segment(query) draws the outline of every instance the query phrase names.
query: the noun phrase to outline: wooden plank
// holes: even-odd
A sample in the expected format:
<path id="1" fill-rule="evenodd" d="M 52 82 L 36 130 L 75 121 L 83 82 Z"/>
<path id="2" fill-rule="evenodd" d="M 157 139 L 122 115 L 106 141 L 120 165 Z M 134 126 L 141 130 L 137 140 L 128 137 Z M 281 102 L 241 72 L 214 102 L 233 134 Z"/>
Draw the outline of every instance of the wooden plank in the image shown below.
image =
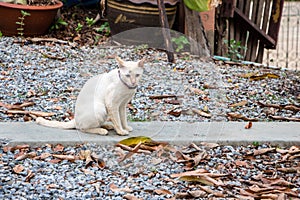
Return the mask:
<path id="1" fill-rule="evenodd" d="M 254 21 L 255 24 L 261 29 L 262 22 L 261 18 L 262 18 L 263 11 L 264 1 L 258 1 L 257 10 Z M 253 61 L 257 62 L 258 50 L 259 44 L 262 45 L 263 45 L 263 43 L 259 41 L 255 38 L 253 38 L 252 44 L 251 59 L 251 60 L 255 60 Z"/>
<path id="2" fill-rule="evenodd" d="M 235 21 L 235 39 L 236 41 L 240 41 L 241 39 L 241 37 L 243 37 L 242 29 L 240 27 L 240 23 L 237 21 Z M 241 10 L 243 10 L 244 2 L 244 0 L 237 0 L 236 7 Z"/>
<path id="3" fill-rule="evenodd" d="M 272 1 L 270 0 L 265 0 L 265 4 L 263 14 L 263 20 L 261 29 L 265 32 L 267 31 L 267 29 L 270 17 L 270 10 Z M 259 46 L 258 54 L 257 58 L 257 62 L 261 63 L 263 61 L 263 57 L 265 45 L 261 43 Z"/>
<path id="4" fill-rule="evenodd" d="M 272 38 L 264 32 L 260 30 L 260 28 L 254 23 L 244 16 L 242 12 L 238 9 L 235 9 L 235 17 L 236 17 L 242 21 L 242 23 L 241 24 L 250 31 L 254 32 L 256 36 L 266 44 L 271 46 L 275 44 L 275 42 L 273 38 Z"/>
<path id="5" fill-rule="evenodd" d="M 253 32 L 251 31 L 250 30 L 249 34 L 247 46 L 246 59 L 246 60 L 250 61 L 254 61 L 254 59 L 256 59 L 251 57 L 253 49 L 255 52 L 256 50 L 253 45 L 253 42 L 258 39 L 257 38 Z M 253 24 L 257 23 L 255 22 L 259 0 L 253 0 L 252 8 L 252 12 L 250 18 L 251 22 L 255 23 Z"/>
<path id="6" fill-rule="evenodd" d="M 272 45 L 267 45 L 266 48 L 269 49 L 275 49 L 277 44 L 278 36 L 280 25 L 282 13 L 283 8 L 284 0 L 273 0 L 273 2 L 271 14 L 268 31 L 268 35 L 276 42 Z"/>
<path id="7" fill-rule="evenodd" d="M 242 37 L 241 38 L 241 45 L 245 47 L 247 47 L 247 35 L 249 31 L 247 29 L 243 28 L 241 30 Z M 244 2 L 243 12 L 246 17 L 249 17 L 250 12 L 250 8 L 251 0 L 243 0 Z M 247 51 L 247 50 L 242 49 L 242 51 L 240 53 L 245 56 L 245 55 Z"/>
<path id="8" fill-rule="evenodd" d="M 160 22 L 162 29 L 162 31 L 165 43 L 165 46 L 167 50 L 166 53 L 167 53 L 168 61 L 174 63 L 175 61 L 173 47 L 171 42 L 171 38 L 169 26 L 167 17 L 165 9 L 164 0 L 157 0 L 157 2 L 159 10 Z"/>

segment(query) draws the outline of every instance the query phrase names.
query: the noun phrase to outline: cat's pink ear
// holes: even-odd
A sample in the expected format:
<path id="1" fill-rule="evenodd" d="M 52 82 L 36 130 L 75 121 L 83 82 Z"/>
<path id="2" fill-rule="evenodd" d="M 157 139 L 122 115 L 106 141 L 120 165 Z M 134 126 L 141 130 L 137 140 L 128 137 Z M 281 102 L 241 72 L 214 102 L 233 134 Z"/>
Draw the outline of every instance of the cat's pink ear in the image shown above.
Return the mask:
<path id="1" fill-rule="evenodd" d="M 139 62 L 138 60 L 138 66 L 142 68 L 144 67 L 144 63 L 146 59 L 144 58 L 146 57 L 142 58 Z"/>
<path id="2" fill-rule="evenodd" d="M 124 67 L 124 62 L 120 57 L 116 56 L 115 58 L 118 63 L 119 63 L 119 67 L 122 68 L 120 67 Z"/>

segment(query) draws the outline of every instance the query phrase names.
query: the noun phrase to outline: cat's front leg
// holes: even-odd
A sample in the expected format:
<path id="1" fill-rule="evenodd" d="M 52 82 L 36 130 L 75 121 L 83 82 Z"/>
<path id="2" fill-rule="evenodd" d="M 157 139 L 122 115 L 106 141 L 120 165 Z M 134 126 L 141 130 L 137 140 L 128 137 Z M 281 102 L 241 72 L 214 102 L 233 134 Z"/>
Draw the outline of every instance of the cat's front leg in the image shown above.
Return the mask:
<path id="1" fill-rule="evenodd" d="M 133 131 L 133 128 L 129 126 L 128 127 L 127 121 L 126 108 L 126 104 L 120 106 L 120 110 L 119 110 L 121 122 L 123 129 L 124 129 L 130 132 Z"/>
<path id="2" fill-rule="evenodd" d="M 122 126 L 120 117 L 119 112 L 119 110 L 111 107 L 108 107 L 107 109 L 110 119 L 113 124 L 114 128 L 118 135 L 127 135 L 129 134 L 128 131 L 123 129 Z"/>

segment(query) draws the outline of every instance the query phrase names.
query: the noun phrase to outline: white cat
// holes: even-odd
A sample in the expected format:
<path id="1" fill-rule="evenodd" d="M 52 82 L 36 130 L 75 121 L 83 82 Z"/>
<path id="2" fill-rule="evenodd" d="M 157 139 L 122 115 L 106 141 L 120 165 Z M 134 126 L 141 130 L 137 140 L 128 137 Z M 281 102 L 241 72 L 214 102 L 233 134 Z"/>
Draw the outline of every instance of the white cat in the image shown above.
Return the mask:
<path id="1" fill-rule="evenodd" d="M 88 80 L 81 90 L 78 96 L 75 107 L 75 115 L 74 119 L 68 122 L 50 121 L 38 116 L 36 120 L 37 123 L 45 126 L 66 129 L 73 129 L 75 128 L 83 132 L 105 135 L 109 132 L 106 130 L 114 128 L 118 135 L 128 135 L 128 131 L 132 131 L 131 127 L 127 125 L 126 106 L 136 92 L 136 88 L 143 73 L 144 59 L 137 62 L 129 61 L 124 61 L 118 57 L 116 57 L 120 68 L 112 70 L 108 73 L 100 74 Z M 112 122 L 113 126 L 106 124 L 108 118 Z"/>

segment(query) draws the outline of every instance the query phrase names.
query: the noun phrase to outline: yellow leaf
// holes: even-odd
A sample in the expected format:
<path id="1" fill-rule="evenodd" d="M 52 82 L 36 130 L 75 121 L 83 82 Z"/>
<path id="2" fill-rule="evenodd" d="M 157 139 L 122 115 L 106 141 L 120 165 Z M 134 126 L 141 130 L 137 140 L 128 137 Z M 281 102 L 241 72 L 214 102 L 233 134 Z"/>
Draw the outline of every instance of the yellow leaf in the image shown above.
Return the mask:
<path id="1" fill-rule="evenodd" d="M 136 137 L 132 137 L 119 141 L 119 144 L 122 144 L 128 146 L 135 146 L 140 143 L 142 144 L 147 143 L 151 143 L 152 141 L 152 139 L 148 137 L 142 136 L 138 136 Z"/>
<path id="2" fill-rule="evenodd" d="M 259 75 L 255 75 L 250 77 L 250 80 L 255 81 L 261 80 L 267 78 L 272 78 L 276 79 L 281 77 L 280 76 L 275 74 L 269 73 L 264 73 L 266 74 Z"/>
<path id="3" fill-rule="evenodd" d="M 240 77 L 245 78 L 249 78 L 257 75 L 259 73 L 255 72 L 251 72 L 249 73 L 237 75 Z"/>

